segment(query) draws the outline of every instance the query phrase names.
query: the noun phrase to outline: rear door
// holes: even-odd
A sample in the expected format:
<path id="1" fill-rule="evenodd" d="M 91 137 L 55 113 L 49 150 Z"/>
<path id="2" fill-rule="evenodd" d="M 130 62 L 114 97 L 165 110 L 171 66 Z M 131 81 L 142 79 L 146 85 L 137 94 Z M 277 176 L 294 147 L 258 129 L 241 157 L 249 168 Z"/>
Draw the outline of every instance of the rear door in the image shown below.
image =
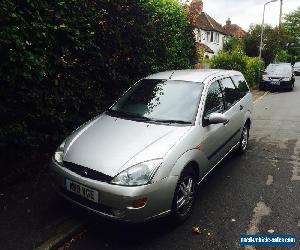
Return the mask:
<path id="1" fill-rule="evenodd" d="M 226 149 L 228 152 L 235 144 L 239 142 L 240 136 L 240 132 L 242 128 L 245 111 L 245 107 L 241 100 L 241 96 L 239 91 L 234 84 L 230 77 L 227 77 L 220 80 L 221 88 L 223 93 L 225 104 L 225 110 L 224 115 L 228 118 L 229 122 L 226 125 L 226 141 L 224 146 Z"/>
<path id="2" fill-rule="evenodd" d="M 252 97 L 249 88 L 245 79 L 243 75 L 234 75 L 231 77 L 235 85 L 239 91 L 238 96 L 239 94 L 239 99 L 240 99 L 238 104 L 242 106 L 242 111 L 244 115 L 248 110 L 251 114 L 252 110 Z"/>

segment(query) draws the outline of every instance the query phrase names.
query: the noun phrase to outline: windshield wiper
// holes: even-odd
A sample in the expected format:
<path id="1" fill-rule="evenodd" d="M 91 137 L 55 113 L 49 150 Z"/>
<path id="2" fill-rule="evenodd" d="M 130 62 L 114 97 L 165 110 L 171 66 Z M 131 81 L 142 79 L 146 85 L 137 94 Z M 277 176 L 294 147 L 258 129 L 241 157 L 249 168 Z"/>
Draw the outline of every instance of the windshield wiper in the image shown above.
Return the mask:
<path id="1" fill-rule="evenodd" d="M 165 119 L 160 120 L 154 119 L 156 120 L 152 120 L 156 122 L 167 123 L 172 124 L 170 123 L 185 124 L 191 124 L 193 123 L 189 121 L 177 120 L 163 120 Z"/>
<path id="2" fill-rule="evenodd" d="M 140 121 L 152 121 L 152 119 L 138 115 L 139 114 L 129 113 L 127 112 L 114 110 L 110 109 L 109 111 L 108 109 L 109 114 L 119 116 L 117 117 L 129 118 Z"/>
<path id="3" fill-rule="evenodd" d="M 149 121 L 154 122 L 165 123 L 172 124 L 170 123 L 185 124 L 192 124 L 192 122 L 180 120 L 156 119 L 151 118 L 138 115 L 139 114 L 130 113 L 122 111 L 114 110 L 110 109 L 108 110 L 109 114 L 117 116 L 117 117 L 130 118 L 134 120 L 141 121 Z"/>

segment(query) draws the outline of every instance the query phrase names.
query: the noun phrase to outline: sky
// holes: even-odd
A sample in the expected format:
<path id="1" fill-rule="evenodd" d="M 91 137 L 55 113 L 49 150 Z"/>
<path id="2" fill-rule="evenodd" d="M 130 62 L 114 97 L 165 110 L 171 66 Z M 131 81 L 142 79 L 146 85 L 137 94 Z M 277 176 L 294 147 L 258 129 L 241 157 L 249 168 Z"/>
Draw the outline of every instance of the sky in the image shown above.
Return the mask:
<path id="1" fill-rule="evenodd" d="M 247 31 L 251 23 L 261 24 L 262 20 L 263 9 L 264 3 L 268 2 L 268 0 L 203 0 L 204 6 L 204 11 L 217 21 L 223 25 L 230 16 L 231 22 L 237 24 Z M 266 5 L 265 19 L 265 23 L 270 24 L 274 26 L 278 25 L 279 19 L 280 1 L 278 0 L 277 2 L 273 2 Z M 300 0 L 283 0 L 283 15 L 297 9 L 298 6 L 300 6 Z"/>

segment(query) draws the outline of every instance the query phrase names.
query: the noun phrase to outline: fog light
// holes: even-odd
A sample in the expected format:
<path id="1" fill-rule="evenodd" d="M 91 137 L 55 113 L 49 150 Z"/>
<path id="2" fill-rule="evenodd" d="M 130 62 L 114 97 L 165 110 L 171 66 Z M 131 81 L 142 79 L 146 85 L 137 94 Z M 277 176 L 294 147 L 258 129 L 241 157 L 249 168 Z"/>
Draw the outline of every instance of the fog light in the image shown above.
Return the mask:
<path id="1" fill-rule="evenodd" d="M 113 207 L 112 211 L 114 215 L 114 216 L 119 217 L 123 217 L 125 215 L 125 211 L 123 210 L 118 209 L 114 208 Z"/>
<path id="2" fill-rule="evenodd" d="M 132 203 L 132 207 L 135 208 L 140 208 L 146 205 L 147 201 L 147 198 L 141 198 L 143 199 L 138 199 L 133 201 Z"/>

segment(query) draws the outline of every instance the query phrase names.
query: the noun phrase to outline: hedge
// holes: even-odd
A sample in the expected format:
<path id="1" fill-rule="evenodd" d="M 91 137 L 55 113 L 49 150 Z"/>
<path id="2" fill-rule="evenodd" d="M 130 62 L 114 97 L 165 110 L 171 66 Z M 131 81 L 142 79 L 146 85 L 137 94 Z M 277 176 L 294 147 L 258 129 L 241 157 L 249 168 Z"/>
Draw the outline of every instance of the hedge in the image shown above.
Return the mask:
<path id="1" fill-rule="evenodd" d="M 188 68 L 195 64 L 195 51 L 193 33 L 186 14 L 176 0 L 140 0 L 136 1 L 124 0 L 119 1 L 101 0 L 86 1 L 72 0 L 43 1 L 35 0 L 1 0 L 0 5 L 0 53 L 1 57 L 0 72 L 0 163 L 2 174 L 6 174 L 16 167 L 22 168 L 45 155 L 52 153 L 63 138 L 81 124 L 109 107 L 118 96 L 136 80 L 151 73 L 164 70 Z"/>
<path id="2" fill-rule="evenodd" d="M 213 68 L 232 70 L 236 70 L 243 73 L 249 85 L 253 86 L 259 83 L 260 77 L 260 73 L 264 68 L 264 62 L 256 57 L 251 57 L 247 56 L 241 48 L 237 48 L 232 51 L 221 51 L 215 56 L 210 60 L 210 67 Z"/>

